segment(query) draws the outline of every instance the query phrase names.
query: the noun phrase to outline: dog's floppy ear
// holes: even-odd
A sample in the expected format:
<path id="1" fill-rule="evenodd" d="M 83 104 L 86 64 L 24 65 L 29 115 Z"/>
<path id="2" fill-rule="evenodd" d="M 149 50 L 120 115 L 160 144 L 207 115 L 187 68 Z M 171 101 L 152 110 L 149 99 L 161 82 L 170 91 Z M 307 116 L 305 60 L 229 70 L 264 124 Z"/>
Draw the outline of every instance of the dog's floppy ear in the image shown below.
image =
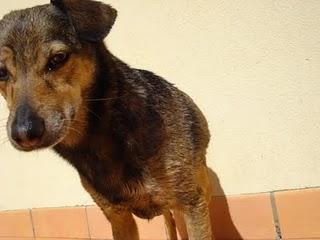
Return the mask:
<path id="1" fill-rule="evenodd" d="M 68 15 L 80 39 L 85 41 L 96 42 L 101 41 L 107 36 L 111 29 L 114 23 L 117 16 L 117 11 L 109 5 L 100 2 L 89 0 L 51 0 L 51 4 L 58 8 L 63 12 Z"/>

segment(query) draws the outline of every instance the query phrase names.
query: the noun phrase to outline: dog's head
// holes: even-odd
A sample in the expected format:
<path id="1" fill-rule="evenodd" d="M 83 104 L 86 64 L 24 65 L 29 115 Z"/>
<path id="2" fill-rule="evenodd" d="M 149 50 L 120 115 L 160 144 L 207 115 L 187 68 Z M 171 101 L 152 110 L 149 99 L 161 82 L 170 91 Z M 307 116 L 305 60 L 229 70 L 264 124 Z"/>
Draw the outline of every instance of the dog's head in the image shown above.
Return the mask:
<path id="1" fill-rule="evenodd" d="M 77 115 L 81 114 L 81 105 L 84 100 L 83 94 L 90 85 L 95 73 L 95 54 L 94 45 L 101 43 L 109 32 L 116 18 L 116 11 L 108 5 L 89 0 L 51 0 L 51 4 L 44 5 L 12 12 L 5 16 L 0 22 L 0 92 L 6 100 L 10 113 L 7 125 L 8 136 L 13 145 L 20 150 L 28 151 L 55 145 L 74 130 L 71 126 Z"/>

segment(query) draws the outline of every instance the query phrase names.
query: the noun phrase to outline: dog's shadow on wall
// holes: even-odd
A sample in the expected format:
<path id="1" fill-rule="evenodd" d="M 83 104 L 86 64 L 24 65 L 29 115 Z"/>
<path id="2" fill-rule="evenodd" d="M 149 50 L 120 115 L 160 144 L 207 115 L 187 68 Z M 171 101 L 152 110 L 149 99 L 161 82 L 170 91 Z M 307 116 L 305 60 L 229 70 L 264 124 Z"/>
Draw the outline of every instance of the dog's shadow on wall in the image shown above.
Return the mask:
<path id="1" fill-rule="evenodd" d="M 212 184 L 213 190 L 213 197 L 210 203 L 209 208 L 213 234 L 216 239 L 230 239 L 239 240 L 243 239 L 237 229 L 232 220 L 226 197 L 224 192 L 220 184 L 219 178 L 215 172 L 208 168 L 209 172 L 209 178 Z M 187 230 L 183 218 L 179 213 L 175 213 L 175 218 L 179 235 L 182 240 L 187 240 L 188 238 Z"/>

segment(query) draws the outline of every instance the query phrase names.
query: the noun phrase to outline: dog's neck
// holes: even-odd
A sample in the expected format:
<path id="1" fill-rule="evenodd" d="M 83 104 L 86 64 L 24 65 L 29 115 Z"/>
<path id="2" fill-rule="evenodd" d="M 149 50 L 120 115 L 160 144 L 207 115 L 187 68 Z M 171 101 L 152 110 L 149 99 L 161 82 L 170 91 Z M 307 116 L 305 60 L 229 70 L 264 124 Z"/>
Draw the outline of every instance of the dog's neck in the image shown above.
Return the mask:
<path id="1" fill-rule="evenodd" d="M 98 175 L 104 176 L 108 176 L 114 180 L 117 178 L 125 179 L 133 177 L 137 180 L 137 175 L 141 174 L 141 170 L 137 166 L 136 162 L 138 158 L 134 155 L 141 153 L 133 148 L 133 152 L 129 152 L 128 147 L 134 139 L 133 132 L 135 128 L 134 124 L 138 124 L 137 116 L 133 113 L 134 109 L 138 109 L 143 112 L 144 104 L 144 100 L 132 91 L 132 87 L 128 81 L 135 70 L 131 68 L 113 56 L 102 43 L 96 46 L 96 72 L 93 83 L 88 92 L 84 93 L 84 100 L 74 124 L 75 131 L 71 131 L 69 136 L 54 147 L 54 150 L 70 163 L 83 175 L 89 180 Z M 129 115 L 132 119 L 127 119 Z"/>
<path id="2" fill-rule="evenodd" d="M 63 141 L 54 147 L 55 151 L 73 165 L 78 171 L 85 178 L 99 191 L 107 195 L 112 193 L 118 196 L 109 196 L 108 198 L 122 199 L 128 197 L 126 191 L 120 186 L 130 186 L 130 189 L 134 189 L 142 179 L 150 159 L 158 157 L 158 152 L 165 140 L 166 132 L 162 117 L 155 106 L 159 100 L 155 97 L 160 90 L 155 87 L 162 79 L 149 72 L 131 68 L 108 52 L 103 44 L 96 46 L 95 58 L 96 64 L 96 72 L 93 83 L 85 98 L 91 101 L 84 101 L 81 109 L 84 125 L 76 130 L 80 133 L 72 135 L 78 140 L 71 146 Z M 170 94 L 163 95 L 170 99 Z"/>

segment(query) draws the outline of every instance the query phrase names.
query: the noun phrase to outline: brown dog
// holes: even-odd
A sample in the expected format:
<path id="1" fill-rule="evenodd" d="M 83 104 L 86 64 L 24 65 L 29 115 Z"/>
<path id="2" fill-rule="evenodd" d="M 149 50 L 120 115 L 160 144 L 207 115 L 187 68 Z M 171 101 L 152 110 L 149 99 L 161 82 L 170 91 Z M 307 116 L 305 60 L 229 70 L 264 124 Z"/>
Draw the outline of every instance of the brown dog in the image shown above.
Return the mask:
<path id="1" fill-rule="evenodd" d="M 208 127 L 204 116 L 188 96 L 163 79 L 150 72 L 131 68 L 110 53 L 103 42 L 113 25 L 117 15 L 116 11 L 108 5 L 88 0 L 52 0 L 50 4 L 13 12 L 5 16 L 0 22 L 0 90 L 7 102 L 10 113 L 7 125 L 8 136 L 16 148 L 25 151 L 51 147 L 78 170 L 83 185 L 103 211 L 112 225 L 114 240 L 139 240 L 138 232 L 132 213 L 138 217 L 150 219 L 163 213 L 170 239 L 178 239 L 171 210 L 181 211 L 185 218 L 190 240 L 208 240 L 212 238 L 210 221 L 208 211 L 208 203 L 211 194 L 205 158 L 209 137 Z"/>

